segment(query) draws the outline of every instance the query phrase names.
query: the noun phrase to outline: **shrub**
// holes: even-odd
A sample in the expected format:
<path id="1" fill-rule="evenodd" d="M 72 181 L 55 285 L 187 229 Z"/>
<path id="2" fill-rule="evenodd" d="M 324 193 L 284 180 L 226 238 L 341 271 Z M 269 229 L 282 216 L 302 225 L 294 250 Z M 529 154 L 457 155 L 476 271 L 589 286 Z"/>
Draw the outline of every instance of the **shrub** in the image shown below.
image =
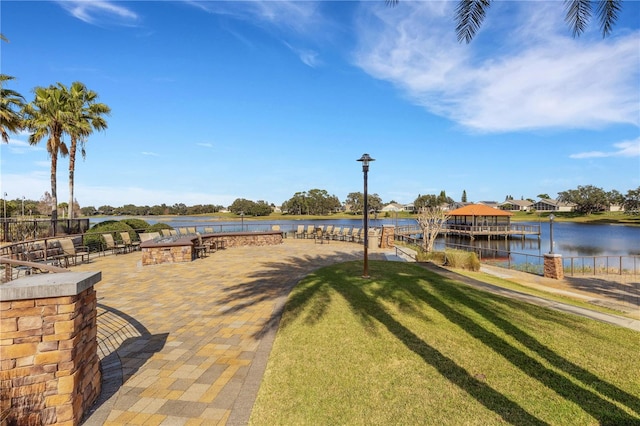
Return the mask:
<path id="1" fill-rule="evenodd" d="M 165 229 L 174 229 L 169 224 L 159 222 L 154 224 L 150 226 L 146 229 L 146 232 L 160 232 L 160 230 Z"/>
<path id="2" fill-rule="evenodd" d="M 138 233 L 145 232 L 147 232 L 147 230 L 150 226 L 150 224 L 144 220 L 136 218 L 127 218 L 129 219 L 124 219 L 120 221 L 127 224 Z"/>
<path id="3" fill-rule="evenodd" d="M 457 268 L 465 269 L 473 271 L 478 271 L 480 268 L 480 262 L 475 252 L 466 251 L 462 250 L 445 250 L 446 265 L 450 267 Z"/>
<path id="4" fill-rule="evenodd" d="M 114 240 L 118 243 L 122 243 L 122 239 L 118 232 L 128 231 L 132 238 L 136 234 L 132 227 L 122 221 L 109 220 L 107 221 L 101 222 L 95 225 L 88 230 L 84 237 L 84 245 L 89 247 L 90 251 L 100 251 L 103 246 L 103 240 L 100 234 L 109 233 L 114 234 Z"/>

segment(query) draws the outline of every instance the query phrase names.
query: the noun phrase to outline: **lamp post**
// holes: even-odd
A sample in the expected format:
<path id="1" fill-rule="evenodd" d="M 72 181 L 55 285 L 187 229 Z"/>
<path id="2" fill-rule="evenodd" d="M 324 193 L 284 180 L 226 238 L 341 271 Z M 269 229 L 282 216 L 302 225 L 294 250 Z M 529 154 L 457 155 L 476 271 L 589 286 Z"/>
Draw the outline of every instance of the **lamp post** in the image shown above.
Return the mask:
<path id="1" fill-rule="evenodd" d="M 550 231 L 550 250 L 549 254 L 553 254 L 554 253 L 553 248 L 553 222 L 555 218 L 556 217 L 552 214 L 551 213 L 549 217 Z"/>
<path id="2" fill-rule="evenodd" d="M 364 205 L 363 209 L 364 217 L 364 261 L 363 278 L 369 278 L 368 269 L 368 204 L 367 185 L 367 181 L 369 166 L 369 162 L 376 161 L 366 153 L 356 161 L 362 162 L 362 167 L 364 178 Z"/>

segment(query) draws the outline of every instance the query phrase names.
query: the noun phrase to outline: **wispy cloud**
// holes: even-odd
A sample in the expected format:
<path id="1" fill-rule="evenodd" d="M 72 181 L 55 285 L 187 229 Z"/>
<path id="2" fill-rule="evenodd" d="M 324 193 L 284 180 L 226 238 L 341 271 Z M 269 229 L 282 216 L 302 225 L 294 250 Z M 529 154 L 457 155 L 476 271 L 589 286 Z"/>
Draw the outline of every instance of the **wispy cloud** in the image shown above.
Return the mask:
<path id="1" fill-rule="evenodd" d="M 468 128 L 483 132 L 501 132 L 548 128 L 600 128 L 613 123 L 640 124 L 640 97 L 637 87 L 640 57 L 638 46 L 639 32 L 624 32 L 605 40 L 593 38 L 589 33 L 578 39 L 572 39 L 561 19 L 563 4 L 556 2 L 498 2 L 492 14 L 502 6 L 520 11 L 505 30 L 507 24 L 488 21 L 485 30 L 469 45 L 457 43 L 452 21 L 454 2 L 406 2 L 393 9 L 372 7 L 369 15 L 364 15 L 358 24 L 359 46 L 355 62 L 366 72 L 378 79 L 389 81 L 404 92 L 408 98 L 435 114 L 446 117 Z"/>
<path id="2" fill-rule="evenodd" d="M 198 143 L 195 145 L 207 148 L 213 148 L 213 144 L 209 143 Z"/>
<path id="3" fill-rule="evenodd" d="M 312 68 L 316 68 L 318 66 L 322 64 L 322 62 L 319 58 L 319 53 L 313 50 L 309 49 L 301 48 L 297 48 L 286 42 L 284 42 L 287 48 L 288 48 L 297 55 L 302 62 L 306 65 Z"/>
<path id="4" fill-rule="evenodd" d="M 293 30 L 301 34 L 308 34 L 318 29 L 323 19 L 318 10 L 318 3 L 311 1 L 241 1 L 233 2 L 211 1 L 184 0 L 185 3 L 198 8 L 212 14 L 226 15 L 235 18 L 250 21 L 256 24 L 261 24 L 288 30 Z"/>
<path id="5" fill-rule="evenodd" d="M 160 154 L 153 152 L 144 151 L 140 153 L 143 155 L 148 156 L 160 157 Z"/>
<path id="6" fill-rule="evenodd" d="M 210 1 L 184 0 L 188 4 L 213 14 L 225 15 L 234 19 L 245 21 L 263 29 L 278 38 L 285 40 L 297 39 L 296 44 L 306 43 L 313 39 L 325 36 L 332 24 L 327 21 L 319 9 L 319 3 L 312 1 L 242 1 L 232 2 Z M 321 64 L 318 52 L 312 49 L 300 47 L 294 47 L 289 41 L 284 41 L 285 46 L 295 53 L 304 64 L 314 68 Z M 230 33 L 250 47 L 255 47 L 253 43 L 237 31 L 229 29 Z"/>
<path id="7" fill-rule="evenodd" d="M 613 150 L 609 151 L 592 151 L 574 154 L 573 154 L 568 157 L 575 159 L 600 158 L 609 157 L 640 157 L 640 137 L 635 140 L 629 141 L 625 141 L 613 144 Z"/>
<path id="8" fill-rule="evenodd" d="M 97 0 L 59 0 L 58 3 L 74 17 L 87 23 L 95 25 L 106 23 L 120 25 L 132 25 L 137 23 L 139 16 L 131 10 L 113 1 Z"/>
<path id="9" fill-rule="evenodd" d="M 3 143 L 1 146 L 8 149 L 10 153 L 19 155 L 23 154 L 27 154 L 36 151 L 45 151 L 44 145 L 39 144 L 37 145 L 30 145 L 27 141 L 14 138 L 10 136 L 8 143 Z M 23 136 L 21 134 L 17 136 Z"/>

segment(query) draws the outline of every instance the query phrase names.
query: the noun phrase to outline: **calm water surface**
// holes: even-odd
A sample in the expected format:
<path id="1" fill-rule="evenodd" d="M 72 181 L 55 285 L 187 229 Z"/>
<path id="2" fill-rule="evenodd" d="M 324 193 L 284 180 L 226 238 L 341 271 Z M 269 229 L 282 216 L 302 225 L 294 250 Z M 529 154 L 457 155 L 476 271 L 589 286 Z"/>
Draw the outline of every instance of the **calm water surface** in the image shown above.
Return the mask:
<path id="1" fill-rule="evenodd" d="M 557 222 L 553 224 L 554 252 L 561 254 L 565 257 L 576 256 L 619 256 L 640 255 L 640 227 L 605 224 L 585 224 L 565 222 Z M 282 230 L 294 229 L 299 225 L 313 223 L 338 226 L 362 226 L 362 220 L 354 219 L 320 220 L 316 221 L 294 220 L 255 221 L 249 219 L 242 221 L 224 221 L 209 217 L 193 216 L 181 216 L 177 217 L 143 217 L 142 219 L 151 224 L 162 222 L 174 227 L 196 226 L 200 228 L 206 226 L 214 226 L 216 231 L 262 230 L 270 229 L 271 225 L 280 225 Z M 549 222 L 514 222 L 520 224 L 541 225 L 541 237 L 531 236 L 524 239 L 515 238 L 506 240 L 502 238 L 492 240 L 480 239 L 475 240 L 447 238 L 447 243 L 456 243 L 466 245 L 472 244 L 476 247 L 502 251 L 506 254 L 513 252 L 534 255 L 541 255 L 550 251 Z M 369 226 L 396 225 L 417 225 L 414 219 L 386 219 L 370 219 Z M 92 224 L 107 220 L 119 220 L 125 217 L 108 217 L 91 220 Z M 440 237 L 437 245 L 443 246 L 445 239 Z"/>

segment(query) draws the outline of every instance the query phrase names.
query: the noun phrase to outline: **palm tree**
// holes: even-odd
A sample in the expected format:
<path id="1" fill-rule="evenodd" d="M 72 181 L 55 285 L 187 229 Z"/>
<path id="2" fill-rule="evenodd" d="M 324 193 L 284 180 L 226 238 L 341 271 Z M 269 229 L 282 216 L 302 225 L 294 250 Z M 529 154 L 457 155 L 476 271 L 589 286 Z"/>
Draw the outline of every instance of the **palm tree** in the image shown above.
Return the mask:
<path id="1" fill-rule="evenodd" d="M 4 74 L 0 74 L 0 127 L 2 142 L 9 143 L 9 132 L 15 133 L 22 129 L 23 125 L 21 114 L 19 112 L 24 105 L 24 98 L 17 92 L 4 87 L 5 82 L 15 78 Z"/>
<path id="2" fill-rule="evenodd" d="M 75 161 L 78 142 L 80 142 L 81 154 L 84 159 L 86 157 L 85 144 L 87 137 L 95 130 L 105 130 L 107 127 L 107 123 L 103 116 L 109 115 L 111 110 L 107 105 L 100 103 L 95 103 L 98 97 L 97 93 L 88 89 L 82 82 L 74 82 L 69 89 L 68 94 L 73 116 L 72 122 L 68 129 L 71 142 L 69 150 L 69 218 L 74 218 L 74 181 Z M 63 85 L 59 84 L 60 90 L 67 90 Z"/>
<path id="3" fill-rule="evenodd" d="M 622 5 L 622 0 L 565 0 L 566 13 L 565 20 L 570 27 L 575 38 L 584 32 L 590 21 L 595 3 L 595 9 L 600 25 L 602 36 L 607 37 L 612 31 Z M 459 0 L 457 5 L 455 18 L 457 23 L 456 29 L 458 41 L 470 43 L 482 25 L 487 12 L 493 0 Z M 396 6 L 400 0 L 386 0 L 387 5 Z"/>
<path id="4" fill-rule="evenodd" d="M 23 108 L 25 123 L 26 128 L 31 132 L 28 140 L 30 144 L 34 145 L 40 142 L 43 138 L 47 137 L 47 150 L 51 159 L 51 186 L 52 208 L 51 216 L 52 226 L 52 235 L 55 235 L 57 220 L 57 185 L 56 178 L 58 154 L 64 156 L 68 154 L 68 149 L 62 138 L 64 132 L 68 130 L 74 116 L 70 109 L 68 91 L 61 89 L 60 84 L 58 86 L 52 85 L 47 88 L 38 86 L 34 89 L 35 99 Z"/>
<path id="5" fill-rule="evenodd" d="M 4 87 L 5 82 L 15 78 L 4 74 L 0 74 L 0 129 L 2 141 L 9 143 L 9 132 L 16 133 L 23 127 L 22 118 L 19 112 L 24 105 L 24 97 L 17 92 Z M 0 40 L 4 41 L 8 41 L 1 33 L 0 36 Z"/>

